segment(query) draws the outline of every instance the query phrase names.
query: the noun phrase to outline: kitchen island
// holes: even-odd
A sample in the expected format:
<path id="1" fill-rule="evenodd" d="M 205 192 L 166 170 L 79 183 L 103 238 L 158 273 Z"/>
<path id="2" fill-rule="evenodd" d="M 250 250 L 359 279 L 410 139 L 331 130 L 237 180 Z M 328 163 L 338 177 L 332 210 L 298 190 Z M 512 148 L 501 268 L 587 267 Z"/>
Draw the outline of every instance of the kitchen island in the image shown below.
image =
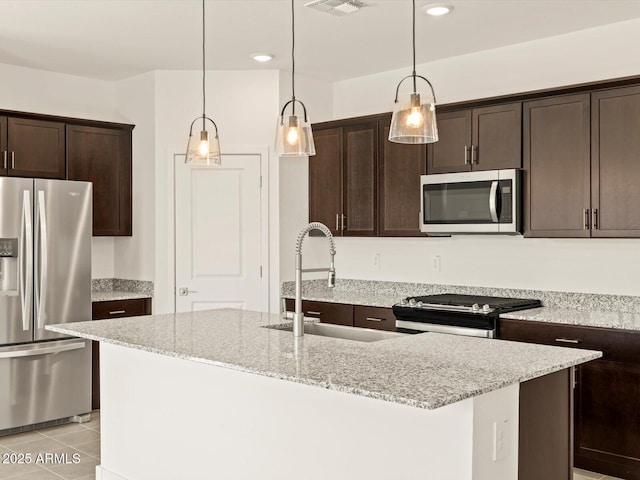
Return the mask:
<path id="1" fill-rule="evenodd" d="M 265 327 L 284 323 L 279 315 L 227 309 L 58 325 L 49 329 L 101 342 L 102 415 L 101 480 L 182 478 L 349 479 L 474 479 L 511 480 L 518 477 L 519 384 L 560 374 L 568 380 L 573 366 L 601 357 L 598 352 L 429 333 L 367 343 L 309 335 L 295 340 L 290 332 Z M 571 394 L 570 382 L 566 382 L 566 401 Z"/>

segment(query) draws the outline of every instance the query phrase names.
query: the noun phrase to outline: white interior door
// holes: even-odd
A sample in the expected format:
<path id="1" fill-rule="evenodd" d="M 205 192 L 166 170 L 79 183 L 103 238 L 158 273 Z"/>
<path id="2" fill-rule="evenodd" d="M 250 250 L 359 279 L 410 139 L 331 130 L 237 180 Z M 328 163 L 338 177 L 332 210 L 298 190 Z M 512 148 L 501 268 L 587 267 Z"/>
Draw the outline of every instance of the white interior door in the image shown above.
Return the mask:
<path id="1" fill-rule="evenodd" d="M 263 305 L 263 297 L 269 294 L 262 289 L 261 244 L 261 156 L 257 154 L 222 155 L 222 166 L 192 166 L 184 164 L 183 157 L 176 158 L 175 171 L 175 244 L 176 312 L 221 308 L 234 308 L 260 310 Z"/>

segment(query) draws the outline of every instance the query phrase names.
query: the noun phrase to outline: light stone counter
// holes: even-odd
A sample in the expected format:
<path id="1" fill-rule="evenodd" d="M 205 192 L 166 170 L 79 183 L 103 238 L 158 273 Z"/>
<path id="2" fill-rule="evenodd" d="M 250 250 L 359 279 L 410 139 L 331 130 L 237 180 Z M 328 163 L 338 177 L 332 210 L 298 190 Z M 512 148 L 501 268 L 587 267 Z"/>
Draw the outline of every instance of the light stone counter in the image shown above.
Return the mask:
<path id="1" fill-rule="evenodd" d="M 633 330 L 640 330 L 640 297 L 632 296 L 581 293 L 466 286 L 424 284 L 415 283 L 338 279 L 334 289 L 327 288 L 325 280 L 308 280 L 303 282 L 303 299 L 309 300 L 390 308 L 405 297 L 412 296 L 448 293 L 510 297 L 515 298 L 532 298 L 541 300 L 544 306 L 540 308 L 524 310 L 500 315 L 504 318 L 593 327 Z M 294 282 L 284 282 L 282 286 L 282 298 L 294 298 Z"/>
<path id="2" fill-rule="evenodd" d="M 289 332 L 261 327 L 284 323 L 279 315 L 230 309 L 159 315 L 47 326 L 49 330 L 125 347 L 285 380 L 337 391 L 425 409 L 434 409 L 577 365 L 601 357 L 601 352 L 432 333 L 406 336 L 377 342 L 367 343 L 309 335 L 297 340 Z"/>
<path id="3" fill-rule="evenodd" d="M 127 300 L 132 299 L 151 298 L 152 296 L 151 294 L 138 292 L 118 291 L 97 292 L 93 291 L 92 294 L 92 302 L 102 302 L 106 301 Z"/>
<path id="4" fill-rule="evenodd" d="M 583 326 L 615 329 L 632 330 L 640 330 L 640 314 L 636 313 L 607 311 L 601 310 L 583 310 L 553 307 L 543 307 L 532 309 L 519 311 L 501 315 L 500 318 L 523 320 L 538 322 Z"/>

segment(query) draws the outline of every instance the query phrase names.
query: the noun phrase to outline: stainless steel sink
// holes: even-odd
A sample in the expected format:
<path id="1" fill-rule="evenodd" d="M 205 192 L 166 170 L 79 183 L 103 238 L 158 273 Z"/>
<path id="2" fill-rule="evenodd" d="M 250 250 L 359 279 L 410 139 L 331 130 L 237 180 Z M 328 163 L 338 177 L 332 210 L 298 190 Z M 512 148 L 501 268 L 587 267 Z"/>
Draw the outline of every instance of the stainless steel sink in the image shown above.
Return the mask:
<path id="1" fill-rule="evenodd" d="M 323 323 L 304 323 L 304 334 L 323 336 L 343 339 L 364 342 L 372 342 L 401 337 L 407 335 L 401 333 L 338 325 Z M 265 328 L 269 328 L 293 332 L 293 327 L 292 323 L 287 325 L 270 325 Z"/>

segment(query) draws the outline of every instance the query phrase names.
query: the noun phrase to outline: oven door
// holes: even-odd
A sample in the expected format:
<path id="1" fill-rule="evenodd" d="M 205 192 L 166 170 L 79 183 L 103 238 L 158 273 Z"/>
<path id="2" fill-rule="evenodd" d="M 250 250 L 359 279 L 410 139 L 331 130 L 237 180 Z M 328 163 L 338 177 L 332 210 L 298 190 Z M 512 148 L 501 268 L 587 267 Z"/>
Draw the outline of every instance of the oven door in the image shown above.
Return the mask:
<path id="1" fill-rule="evenodd" d="M 519 195 L 520 172 L 514 169 L 502 170 L 431 175 L 421 175 L 421 231 L 428 233 L 508 233 L 515 234 L 520 232 L 519 210 L 520 206 Z"/>

